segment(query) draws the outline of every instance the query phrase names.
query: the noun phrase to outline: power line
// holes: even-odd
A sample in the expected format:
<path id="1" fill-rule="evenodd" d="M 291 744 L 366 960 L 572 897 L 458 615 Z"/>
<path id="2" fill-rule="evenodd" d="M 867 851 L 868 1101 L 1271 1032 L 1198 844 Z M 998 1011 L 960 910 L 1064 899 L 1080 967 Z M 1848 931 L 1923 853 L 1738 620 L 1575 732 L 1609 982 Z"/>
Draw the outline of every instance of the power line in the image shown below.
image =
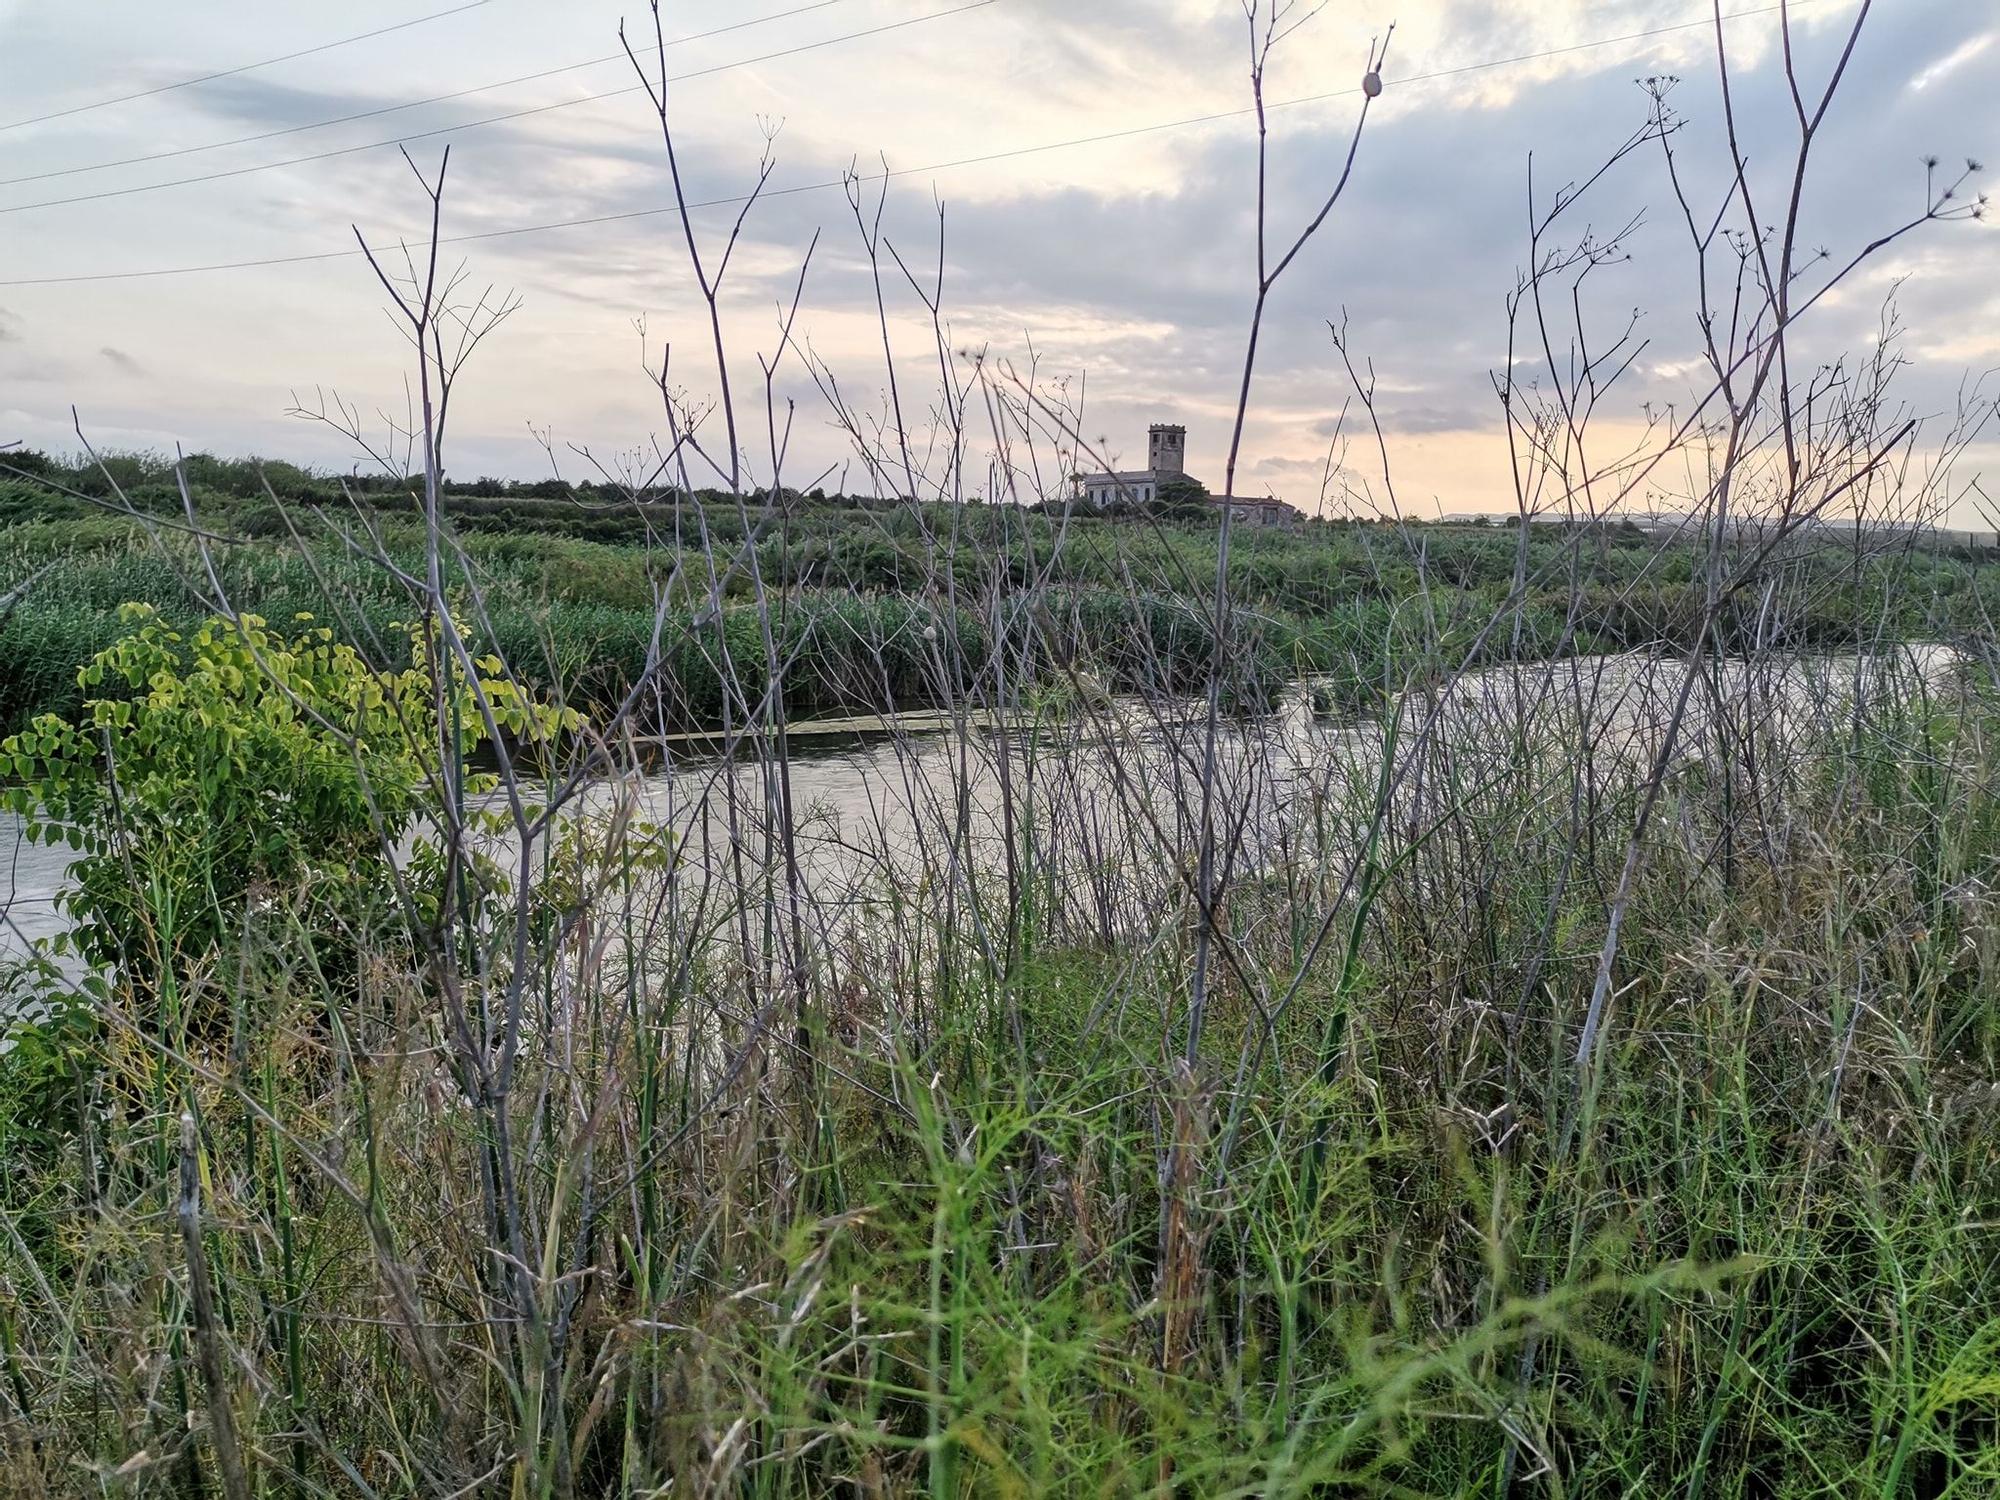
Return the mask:
<path id="1" fill-rule="evenodd" d="M 250 175 L 274 169 L 312 163 L 433 138 L 642 92 L 646 84 L 631 85 L 515 110 L 419 132 L 282 159 L 174 179 L 28 203 L 0 206 L 1 215 L 110 199 Z M 925 14 L 673 76 L 668 82 L 680 82 L 818 50 L 840 43 L 866 38 L 956 16 L 991 5 L 998 0 L 972 0 L 956 8 Z"/>
<path id="2" fill-rule="evenodd" d="M 622 52 L 485 84 L 345 115 L 204 144 L 0 179 L 1 187 L 65 177 L 177 158 L 347 124 L 574 72 L 626 59 Z M 666 40 L 667 47 L 675 47 L 842 4 L 846 0 L 814 0 L 810 4 Z"/>
<path id="3" fill-rule="evenodd" d="M 858 176 L 861 182 L 870 183 L 1010 159 L 1223 121 L 1255 114 L 1252 106 L 1121 129 Z M 240 261 L 117 272 L 0 280 L 0 287 L 44 286 L 155 278 L 324 262 L 361 256 L 357 248 Z M 1389 79 L 1391 88 L 1431 82 L 1598 48 L 1645 40 L 1712 25 L 1712 19 L 1701 19 Z M 678 212 L 677 204 L 442 237 L 440 245 L 458 245 L 550 231 L 629 221 Z M 1362 88 L 1351 87 L 1266 103 L 1266 110 L 1283 109 L 1361 94 Z M 782 197 L 842 187 L 846 177 L 760 190 L 756 197 Z M 739 194 L 688 203 L 689 210 L 742 205 L 753 195 Z M 1721 20 L 1732 21 L 1777 13 L 1780 3 L 1724 14 Z"/>
<path id="4" fill-rule="evenodd" d="M 318 54 L 413 27 L 484 6 L 490 0 L 469 0 L 448 9 L 281 55 L 119 96 L 99 100 L 1 124 L 0 132 L 72 116 L 246 73 L 284 62 Z"/>

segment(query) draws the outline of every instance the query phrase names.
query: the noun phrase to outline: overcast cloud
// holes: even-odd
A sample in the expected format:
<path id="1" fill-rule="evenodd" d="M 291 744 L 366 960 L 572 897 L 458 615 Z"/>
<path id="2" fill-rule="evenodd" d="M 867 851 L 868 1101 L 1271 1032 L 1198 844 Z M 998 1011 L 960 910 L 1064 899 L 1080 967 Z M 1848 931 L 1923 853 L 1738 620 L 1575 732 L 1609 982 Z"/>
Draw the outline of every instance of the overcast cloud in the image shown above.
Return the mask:
<path id="1" fill-rule="evenodd" d="M 1152 419 L 1187 423 L 1192 470 L 1218 480 L 1254 281 L 1254 132 L 1245 116 L 1049 150 L 1026 149 L 1245 106 L 1244 26 L 1237 0 L 1003 0 L 951 15 L 964 0 L 841 0 L 671 49 L 677 143 L 690 198 L 732 198 L 753 180 L 765 129 L 776 129 L 776 170 L 733 261 L 724 307 L 746 379 L 818 230 L 799 329 L 864 400 L 884 386 L 871 277 L 836 180 L 849 161 L 897 168 L 883 223 L 912 264 L 936 264 L 935 195 L 946 203 L 945 296 L 955 344 L 1087 377 L 1086 433 L 1131 462 Z M 377 244 L 421 230 L 423 201 L 392 146 L 345 151 L 543 106 L 562 106 L 409 143 L 427 166 L 452 143 L 446 233 L 466 235 L 664 207 L 670 192 L 656 125 L 621 59 L 410 110 L 391 106 L 616 53 L 619 5 L 494 0 L 459 14 L 291 62 L 0 133 L 0 428 L 0 439 L 68 449 L 72 402 L 96 443 L 274 454 L 345 467 L 359 456 L 324 429 L 285 416 L 295 392 L 330 386 L 367 407 L 403 407 L 402 344 L 358 258 L 144 279 L 27 284 L 33 280 L 345 251 L 355 224 Z M 1407 502 L 1457 511 L 1505 505 L 1505 450 L 1489 373 L 1506 361 L 1504 300 L 1524 256 L 1530 158 L 1539 192 L 1587 174 L 1646 117 L 1638 76 L 1677 73 L 1682 151 L 1700 188 L 1721 190 L 1713 39 L 1700 27 L 1590 48 L 1579 44 L 1699 19 L 1705 7 L 1638 0 L 1336 0 L 1282 50 L 1269 87 L 1275 101 L 1353 89 L 1370 39 L 1397 21 L 1387 78 L 1348 196 L 1277 292 L 1263 344 L 1241 483 L 1312 506 L 1349 386 L 1327 328 L 1343 321 L 1356 360 L 1370 362 Z M 641 443 L 659 424 L 633 319 L 695 379 L 702 329 L 674 219 L 658 214 L 458 246 L 474 282 L 519 292 L 523 309 L 479 355 L 454 413 L 453 470 L 540 477 L 548 464 L 530 429 L 607 452 Z M 1876 6 L 1821 143 L 1803 233 L 1841 259 L 1921 206 L 1924 158 L 2000 157 L 2000 18 L 1988 0 L 1898 0 Z M 370 0 L 337 8 L 95 0 L 88 8 L 0 0 L 0 124 L 290 51 L 445 8 L 422 0 Z M 1816 356 L 1865 345 L 1894 289 L 1911 362 L 1903 395 L 1920 415 L 1948 413 L 1963 383 L 2000 364 L 2000 242 L 1993 224 L 1935 224 L 1898 243 L 1825 310 L 1813 336 Z M 1648 347 L 1613 420 L 1688 394 L 1697 380 L 1691 259 L 1655 150 L 1594 188 L 1588 216 L 1602 230 L 1636 220 L 1630 259 L 1601 277 L 1592 311 L 1610 327 L 1638 312 Z M 1358 103 L 1351 94 L 1271 111 L 1273 225 L 1299 224 L 1336 175 Z M 1770 14 L 1729 22 L 1740 122 L 1757 171 L 1776 171 L 1790 124 Z M 1805 74 L 1824 76 L 1852 13 L 1848 0 L 1797 4 L 1793 39 Z M 798 378 L 794 478 L 842 461 L 845 450 L 809 384 Z M 899 369 L 916 389 L 932 362 L 926 312 L 897 274 L 889 285 Z M 666 7 L 670 36 L 798 9 L 800 0 L 705 0 Z M 70 169 L 270 132 L 273 139 L 100 171 Z M 215 173 L 215 180 L 36 208 L 19 207 Z M 735 207 L 700 210 L 706 234 L 725 235 Z M 327 129 L 295 128 L 368 111 L 390 111 Z"/>

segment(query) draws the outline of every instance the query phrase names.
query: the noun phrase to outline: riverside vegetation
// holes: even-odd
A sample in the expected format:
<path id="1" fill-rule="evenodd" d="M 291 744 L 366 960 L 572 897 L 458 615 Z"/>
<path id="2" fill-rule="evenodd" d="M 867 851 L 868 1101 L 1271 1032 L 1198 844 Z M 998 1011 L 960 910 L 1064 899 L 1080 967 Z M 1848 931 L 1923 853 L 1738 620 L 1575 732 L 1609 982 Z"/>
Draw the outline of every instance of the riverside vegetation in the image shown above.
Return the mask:
<path id="1" fill-rule="evenodd" d="M 1026 641 L 1038 677 L 1084 669 L 1119 691 L 1188 691 L 1203 683 L 1213 630 L 1194 581 L 1214 577 L 1214 522 L 1198 513 L 1112 519 L 1063 516 L 1061 507 L 919 505 L 790 496 L 780 525 L 759 495 L 753 517 L 720 493 L 624 501 L 615 486 L 481 482 L 445 489 L 457 546 L 479 582 L 480 633 L 539 691 L 583 709 L 614 703 L 645 675 L 656 610 L 664 600 L 689 619 L 706 603 L 695 558 L 704 545 L 740 547 L 747 518 L 758 558 L 719 586 L 733 671 L 764 681 L 753 578 L 785 594 L 776 644 L 794 709 L 822 712 L 939 702 L 921 631 L 949 611 L 953 646 L 974 675 L 985 668 L 989 620 L 975 601 L 995 587 L 1033 594 L 1049 625 Z M 1531 588 L 1515 609 L 1523 629 L 1490 646 L 1477 637 L 1512 591 L 1521 549 L 1506 525 L 1417 527 L 1357 521 L 1309 523 L 1301 532 L 1238 536 L 1232 544 L 1231 593 L 1250 644 L 1237 688 L 1261 702 L 1305 673 L 1329 702 L 1365 708 L 1408 674 L 1480 661 L 1685 644 L 1703 613 L 1696 549 L 1619 523 L 1534 526 L 1524 556 Z M 17 453 L 7 461 L 45 482 L 0 479 L 0 576 L 38 581 L 0 620 L 8 677 L 0 686 L 0 731 L 82 705 L 76 666 L 122 636 L 121 607 L 143 601 L 180 626 L 199 621 L 212 580 L 192 541 L 160 528 L 183 508 L 171 460 L 148 454 L 61 463 Z M 406 596 L 392 574 L 320 518 L 367 526 L 394 567 L 422 571 L 421 485 L 325 479 L 289 464 L 191 458 L 189 494 L 202 527 L 234 540 L 212 558 L 217 577 L 236 606 L 279 622 L 309 612 L 378 661 L 407 662 Z M 1726 640 L 1810 650 L 1856 648 L 1886 629 L 1904 637 L 1978 629 L 2000 603 L 1993 548 L 1915 532 L 1821 546 L 1792 564 L 1812 573 L 1778 621 L 1758 621 L 1758 599 L 1736 598 L 1717 628 Z M 690 632 L 653 675 L 674 726 L 710 727 L 723 709 L 722 672 L 700 636 Z M 112 490 L 139 515 L 106 512 Z"/>
<path id="2" fill-rule="evenodd" d="M 1064 801 L 1077 762 L 1105 763 L 1193 805 L 1188 732 L 1133 732 L 1091 696 L 1016 695 L 1005 735 L 966 734 L 963 753 L 1020 781 L 993 824 L 913 792 L 923 850 L 898 856 L 864 820 L 841 836 L 883 849 L 870 874 L 801 876 L 779 806 L 784 764 L 762 739 L 737 744 L 748 789 L 695 764 L 671 772 L 698 811 L 662 826 L 628 805 L 540 830 L 517 877 L 433 838 L 399 869 L 378 832 L 449 796 L 424 664 L 378 669 L 314 625 L 213 620 L 182 632 L 134 611 L 76 682 L 86 706 L 7 740 L 19 805 L 81 846 L 77 945 L 111 967 L 72 990 L 50 972 L 0 1064 L 7 1487 L 149 1493 L 213 1482 L 224 1451 L 250 1493 L 539 1493 L 1125 1493 L 1634 1493 L 1975 1495 L 2000 1481 L 2000 1055 L 1996 678 L 1988 656 L 1918 673 L 1884 645 L 1816 672 L 1787 650 L 1733 676 L 1677 763 L 1627 916 L 1608 1042 L 1579 1086 L 1568 1065 L 1664 689 L 1641 703 L 1594 657 L 1404 687 L 1348 748 L 1298 763 L 1243 757 L 1224 778 L 1230 804 L 1287 803 L 1219 918 L 1231 955 L 1200 1043 L 1184 1054 L 1187 871 L 1141 795 Z M 490 673 L 457 692 L 468 753 L 487 699 L 524 775 L 625 759 Z"/>
<path id="3" fill-rule="evenodd" d="M 1083 468 L 1081 422 L 1060 385 L 952 345 L 934 291 L 849 182 L 864 264 L 936 348 L 927 431 L 907 428 L 910 371 L 866 417 L 794 331 L 807 265 L 748 394 L 725 353 L 724 254 L 678 205 L 713 393 L 682 393 L 661 363 L 657 474 L 533 494 L 444 482 L 441 396 L 461 366 L 440 326 L 478 323 L 450 277 L 370 262 L 411 333 L 420 420 L 379 481 L 341 486 L 280 465 L 15 457 L 4 489 L 5 798 L 30 835 L 76 854 L 65 938 L 7 964 L 0 1122 L 0 1491 L 30 1495 L 577 1497 L 901 1495 L 1947 1497 L 2000 1493 L 2000 651 L 1991 560 L 1931 529 L 1969 490 L 1953 469 L 1993 417 L 1977 386 L 1943 427 L 1901 411 L 1894 325 L 1857 358 L 1812 343 L 1827 292 L 1884 247 L 1977 211 L 1933 166 L 1922 213 L 1841 261 L 1797 249 L 1814 145 L 1868 9 L 1833 60 L 1788 45 L 1760 79 L 1797 104 L 1796 137 L 1698 168 L 1658 78 L 1641 128 L 1577 187 L 1534 198 L 1496 386 L 1515 478 L 1514 525 L 1406 525 L 1365 365 L 1335 325 L 1380 520 L 1246 536 L 1225 516 L 1086 517 L 1035 478 Z M 1585 442 L 1638 355 L 1632 328 L 1591 325 L 1628 247 L 1582 225 L 1594 190 L 1649 163 L 1666 202 L 1720 201 L 1679 223 L 1706 383 L 1685 409 Z M 788 490 L 786 378 L 806 379 L 884 500 L 843 504 Z M 1230 489 L 1272 289 L 1339 202 L 1382 80 L 1372 47 L 1346 166 L 1295 243 L 1258 218 L 1256 296 L 1224 488 Z M 882 714 L 862 792 L 838 807 L 803 796 L 799 730 L 821 708 Z M 1602 518 L 1667 495 L 1694 517 L 1683 538 L 1645 538 Z M 1261 166 L 1264 68 L 1287 12 L 1248 7 Z M 670 146 L 664 34 L 632 58 Z M 1768 172 L 1792 194 L 1777 224 L 1750 204 Z M 420 176 L 438 231 L 445 169 Z"/>

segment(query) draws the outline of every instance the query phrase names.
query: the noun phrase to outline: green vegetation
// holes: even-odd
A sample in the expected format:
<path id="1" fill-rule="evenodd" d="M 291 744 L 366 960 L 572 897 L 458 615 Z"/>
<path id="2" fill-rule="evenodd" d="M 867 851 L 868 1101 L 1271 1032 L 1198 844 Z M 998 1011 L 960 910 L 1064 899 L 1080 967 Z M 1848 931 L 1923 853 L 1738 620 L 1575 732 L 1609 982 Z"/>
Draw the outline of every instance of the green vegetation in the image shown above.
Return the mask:
<path id="1" fill-rule="evenodd" d="M 714 724 L 723 707 L 725 656 L 754 700 L 771 676 L 754 610 L 752 571 L 779 595 L 774 645 L 795 713 L 924 706 L 992 669 L 996 638 L 1029 655 L 1008 668 L 1046 677 L 1081 668 L 1124 691 L 1193 691 L 1213 661 L 1209 589 L 1215 566 L 1213 517 L 1163 522 L 984 507 L 793 499 L 780 511 L 708 493 L 698 502 L 620 499 L 595 488 L 481 482 L 447 494 L 462 580 L 455 606 L 531 687 L 589 712 L 617 702 L 644 675 L 660 600 L 677 622 L 703 614 L 712 583 L 724 601 L 719 632 L 669 632 L 670 655 L 653 678 L 655 717 L 675 728 Z M 110 458 L 123 500 L 158 512 L 152 524 L 21 481 L 0 480 L 0 579 L 46 572 L 0 626 L 0 648 L 14 668 L 0 687 L 0 730 L 18 729 L 38 713 L 76 714 L 83 706 L 74 666 L 117 639 L 122 606 L 142 601 L 185 628 L 212 609 L 217 583 L 232 608 L 279 620 L 312 613 L 373 661 L 405 665 L 407 595 L 374 559 L 364 523 L 398 569 L 422 573 L 423 533 L 409 486 L 342 487 L 289 466 L 190 459 L 190 482 L 201 526 L 234 540 L 202 555 L 177 522 L 183 502 L 159 460 Z M 1315 523 L 1297 534 L 1240 532 L 1231 554 L 1236 698 L 1255 704 L 1304 672 L 1345 703 L 1365 706 L 1408 670 L 1452 671 L 1465 662 L 1685 644 L 1703 610 L 1691 549 L 1623 528 L 1531 528 L 1518 630 L 1497 648 L 1478 634 L 1509 599 L 1520 563 L 1517 528 Z M 1783 615 L 1761 619 L 1756 598 L 1734 600 L 1718 626 L 1724 636 L 1798 648 L 1851 647 L 1886 628 L 1910 637 L 1975 628 L 2000 602 L 2000 573 L 1979 549 L 1874 547 L 1864 559 L 1824 544 L 1795 560 Z M 77 494 L 108 491 L 106 477 L 82 465 L 50 476 Z M 974 605 L 1009 590 L 1032 592 L 1037 618 Z M 940 678 L 941 651 L 963 670 Z"/>
<path id="2" fill-rule="evenodd" d="M 1688 557 L 1629 537 L 1531 537 L 1535 592 L 1508 614 L 1509 536 L 1427 532 L 1421 572 L 1395 532 L 1350 526 L 1243 546 L 1244 613 L 1305 668 L 1313 600 L 1393 673 L 1388 718 L 1314 744 L 1217 919 L 1226 955 L 1193 1056 L 1183 1055 L 1193 931 L 1184 849 L 1131 789 L 1177 785 L 1187 765 L 1088 690 L 1001 698 L 1012 733 L 966 746 L 1041 788 L 988 857 L 959 858 L 952 788 L 993 785 L 920 741 L 900 748 L 925 838 L 898 861 L 833 876 L 696 767 L 680 783 L 706 811 L 657 828 L 635 807 L 542 828 L 538 802 L 474 819 L 485 854 L 430 837 L 400 866 L 387 842 L 451 815 L 442 767 L 474 749 L 486 709 L 569 771 L 618 770 L 591 734 L 642 658 L 651 587 L 693 554 L 527 532 L 464 531 L 466 630 L 503 644 L 438 701 L 408 589 L 323 540 L 230 546 L 213 557 L 231 599 L 323 611 L 291 632 L 197 616 L 193 546 L 85 516 L 17 521 L 8 556 L 57 562 L 58 584 L 9 623 L 8 652 L 74 652 L 71 719 L 40 718 L 4 746 L 17 804 L 86 855 L 71 907 L 89 978 L 42 971 L 0 1069 L 0 1488 L 23 1493 L 928 1494 L 1974 1496 L 2000 1486 L 2000 883 L 2000 699 L 1984 670 L 1790 678 L 1790 651 L 1763 652 L 1785 710 L 1699 723 L 1647 840 L 1601 1049 L 1573 1066 L 1602 928 L 1646 782 L 1629 713 L 1544 656 L 1671 616 Z M 660 646 L 689 712 L 765 693 L 772 624 L 791 702 L 968 702 L 995 622 L 1059 683 L 1070 620 L 1115 639 L 1146 597 L 1113 573 L 1200 567 L 1199 533 L 1082 525 L 1060 582 L 1016 582 L 1050 521 L 963 512 L 962 593 L 896 586 L 940 517 L 800 509 L 769 556 L 788 586 L 762 615 L 734 584 L 721 632 L 680 610 Z M 1817 551 L 1784 568 L 1786 642 L 1859 639 L 1899 618 L 1935 634 L 1991 585 L 1975 560 L 1927 553 L 1852 565 Z M 1488 617 L 1511 662 L 1504 695 L 1427 690 Z M 508 668 L 592 707 L 559 723 Z M 412 571 L 421 537 L 385 520 L 391 554 Z M 782 764 L 761 738 L 737 753 L 766 777 Z"/>
<path id="3" fill-rule="evenodd" d="M 0 498 L 0 798 L 36 840 L 76 853 L 66 935 L 0 965 L 0 1495 L 562 1500 L 829 1496 L 1486 1497 L 1490 1500 L 1975 1500 L 2000 1487 L 2000 567 L 1917 526 L 1985 493 L 1965 472 L 2000 408 L 1973 380 L 1939 418 L 1891 390 L 1906 356 L 1892 305 L 1858 355 L 1838 355 L 1865 265 L 1987 211 L 1971 177 L 1924 157 L 1922 188 L 1857 237 L 1806 183 L 1867 5 L 1850 30 L 1756 68 L 1717 67 L 1727 127 L 1684 130 L 1673 77 L 1642 79 L 1647 118 L 1592 171 L 1527 174 L 1526 238 L 1490 380 L 1519 507 L 1685 505 L 1702 518 L 1681 541 L 1618 525 L 1320 523 L 1242 532 L 1187 487 L 1117 516 L 989 501 L 1062 490 L 1085 457 L 1082 380 L 953 342 L 942 287 L 893 248 L 872 174 L 846 182 L 887 366 L 838 376 L 797 317 L 807 266 L 759 348 L 730 347 L 755 278 L 681 201 L 687 276 L 713 317 L 655 376 L 680 489 L 445 481 L 436 467 L 460 366 L 515 306 L 453 275 L 375 268 L 413 358 L 426 476 L 338 482 L 289 464 L 12 454 Z M 1387 53 L 1371 42 L 1351 145 L 1319 163 L 1318 214 L 1287 227 L 1298 169 L 1266 161 L 1265 62 L 1310 9 L 1248 5 L 1258 248 L 1234 433 L 1244 434 L 1278 281 L 1340 204 Z M 1343 315 L 1324 329 L 1353 390 L 1314 430 L 1333 434 L 1328 480 L 1402 510 L 1390 440 L 1411 415 Z M 692 464 L 746 488 L 786 470 L 793 434 L 820 422 L 899 500 L 689 490 Z M 859 750 L 813 764 L 799 753 L 810 715 L 907 709 Z M 1594 186 L 1644 169 L 1659 178 L 1650 217 Z M 653 107 L 672 158 L 665 33 L 655 6 Z M 912 383 L 910 316 L 935 344 L 935 390 Z M 1695 305 L 1623 314 L 1632 277 Z M 314 415 L 367 447 L 337 398 Z M 443 223 L 444 163 L 418 184 Z"/>
<path id="4" fill-rule="evenodd" d="M 46 713 L 0 743 L 0 763 L 17 781 L 0 793 L 0 803 L 23 817 L 27 840 L 60 840 L 77 852 L 63 904 L 74 925 L 62 942 L 99 966 L 119 966 L 137 984 L 172 980 L 179 953 L 207 954 L 220 945 L 251 900 L 275 890 L 348 921 L 391 899 L 380 829 L 402 829 L 416 816 L 446 757 L 423 630 L 404 629 L 411 665 L 380 672 L 303 615 L 287 637 L 254 615 L 202 622 L 187 638 L 163 625 L 150 605 L 132 604 L 120 612 L 129 633 L 92 658 L 75 676 L 90 696 L 77 722 Z M 491 658 L 476 664 L 485 676 L 453 682 L 446 712 L 462 754 L 472 754 L 487 735 L 486 706 L 496 729 L 537 745 L 578 720 L 532 702 Z"/>
<path id="5" fill-rule="evenodd" d="M 0 496 L 0 786 L 10 823 L 77 854 L 66 934 L 0 966 L 0 1495 L 437 1500 L 1082 1496 L 1552 1500 L 1977 1500 L 2000 1486 L 2000 567 L 1921 524 L 1974 506 L 1997 403 L 1978 379 L 1905 399 L 1895 376 L 1943 344 L 1905 347 L 1893 302 L 1845 355 L 1862 303 L 1989 207 L 1974 178 L 1930 153 L 1866 228 L 1813 179 L 1843 148 L 1829 118 L 1868 5 L 1747 67 L 1715 14 L 1717 111 L 1657 73 L 1597 166 L 1536 155 L 1498 329 L 1445 341 L 1485 352 L 1507 492 L 1521 511 L 1688 508 L 1700 518 L 1679 541 L 1620 525 L 1311 523 L 1245 532 L 1186 486 L 1115 516 L 1050 502 L 1090 462 L 1082 377 L 953 333 L 943 203 L 933 278 L 880 172 L 846 176 L 855 240 L 773 279 L 765 234 L 742 237 L 774 159 L 733 214 L 711 223 L 678 197 L 677 327 L 647 338 L 668 488 L 446 481 L 439 456 L 463 365 L 517 304 L 464 272 L 370 261 L 407 346 L 424 476 L 338 482 L 290 464 L 13 454 Z M 1255 219 L 1200 226 L 1252 278 L 1229 451 L 1250 432 L 1260 350 L 1319 334 L 1286 273 L 1347 201 L 1390 37 L 1371 40 L 1352 135 L 1273 157 L 1265 65 L 1315 7 L 1247 5 Z M 1323 326 L 1348 392 L 1295 381 L 1277 427 L 1328 436 L 1327 483 L 1407 514 L 1392 438 L 1424 427 L 1435 357 L 1377 297 Z M 857 271 L 872 282 L 883 366 L 836 372 L 799 310 Z M 816 425 L 891 501 L 782 489 Z M 799 751 L 810 715 L 932 707 L 815 766 Z M 632 54 L 681 192 L 664 24 L 652 7 L 654 66 Z M 1144 354 L 1183 360 L 1197 401 L 1225 367 L 1206 323 Z M 415 173 L 438 251 L 484 235 L 446 234 L 444 157 Z M 354 405 L 330 397 L 313 416 L 366 451 Z"/>

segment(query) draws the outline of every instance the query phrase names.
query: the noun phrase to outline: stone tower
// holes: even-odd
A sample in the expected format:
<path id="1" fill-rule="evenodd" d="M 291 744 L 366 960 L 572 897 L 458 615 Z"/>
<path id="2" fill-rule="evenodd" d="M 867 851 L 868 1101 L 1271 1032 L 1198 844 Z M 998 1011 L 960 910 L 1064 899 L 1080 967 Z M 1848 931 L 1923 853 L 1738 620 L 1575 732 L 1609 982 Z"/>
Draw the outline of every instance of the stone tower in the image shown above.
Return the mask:
<path id="1" fill-rule="evenodd" d="M 1149 427 L 1148 468 L 1158 475 L 1181 475 L 1185 473 L 1185 454 L 1186 428 L 1180 425 L 1154 424 Z"/>

